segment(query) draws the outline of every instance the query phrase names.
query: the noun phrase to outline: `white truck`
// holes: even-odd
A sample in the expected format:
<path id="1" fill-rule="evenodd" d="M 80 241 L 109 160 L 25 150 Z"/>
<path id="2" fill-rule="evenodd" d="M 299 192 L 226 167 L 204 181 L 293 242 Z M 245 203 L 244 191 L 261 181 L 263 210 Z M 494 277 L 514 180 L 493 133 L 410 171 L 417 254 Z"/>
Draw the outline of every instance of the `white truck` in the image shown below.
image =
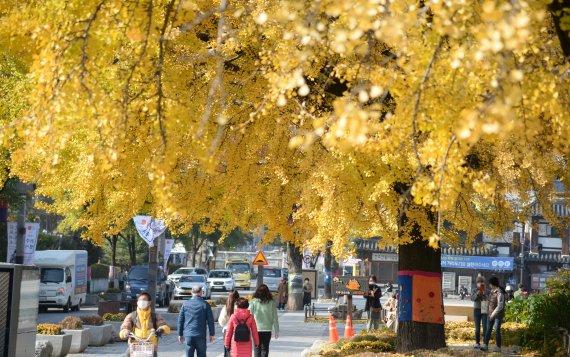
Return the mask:
<path id="1" fill-rule="evenodd" d="M 35 265 L 40 268 L 40 278 L 39 305 L 40 311 L 44 311 L 51 307 L 63 308 L 64 312 L 71 310 L 79 311 L 82 303 L 85 303 L 87 288 L 87 251 L 79 250 L 47 250 L 45 251 L 36 251 L 35 256 Z"/>

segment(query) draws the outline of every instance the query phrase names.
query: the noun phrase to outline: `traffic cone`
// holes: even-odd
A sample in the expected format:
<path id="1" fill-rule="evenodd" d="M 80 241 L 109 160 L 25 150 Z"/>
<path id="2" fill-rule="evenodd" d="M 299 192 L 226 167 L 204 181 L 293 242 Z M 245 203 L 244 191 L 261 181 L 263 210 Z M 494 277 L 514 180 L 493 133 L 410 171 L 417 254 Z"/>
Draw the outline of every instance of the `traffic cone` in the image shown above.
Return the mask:
<path id="1" fill-rule="evenodd" d="M 344 338 L 354 337 L 354 331 L 350 313 L 347 316 L 344 333 Z"/>
<path id="2" fill-rule="evenodd" d="M 334 343 L 338 341 L 339 339 L 338 331 L 337 330 L 336 323 L 333 316 L 331 315 L 329 319 L 329 341 L 330 343 Z"/>

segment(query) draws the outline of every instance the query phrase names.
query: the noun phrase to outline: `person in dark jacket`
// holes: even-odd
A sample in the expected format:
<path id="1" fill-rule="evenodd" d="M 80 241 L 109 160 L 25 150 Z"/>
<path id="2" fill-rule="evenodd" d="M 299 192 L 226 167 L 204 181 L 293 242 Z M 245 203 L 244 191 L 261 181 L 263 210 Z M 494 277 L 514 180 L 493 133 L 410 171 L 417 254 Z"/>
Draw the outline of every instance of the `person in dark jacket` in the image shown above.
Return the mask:
<path id="1" fill-rule="evenodd" d="M 369 288 L 368 292 L 363 295 L 366 300 L 365 309 L 368 313 L 367 329 L 370 330 L 374 329 L 378 329 L 380 323 L 382 306 L 380 302 L 381 295 L 382 297 L 381 288 L 377 284 L 377 280 L 375 275 L 372 275 L 369 280 Z"/>
<path id="2" fill-rule="evenodd" d="M 210 342 L 214 342 L 215 331 L 213 315 L 210 305 L 206 301 L 202 299 L 202 290 L 201 286 L 194 286 L 192 289 L 192 298 L 184 303 L 181 308 L 178 320 L 178 327 L 179 343 L 185 343 L 186 357 L 193 357 L 196 350 L 197 357 L 206 357 L 207 342 L 206 339 L 207 328 L 208 328 L 210 337 Z"/>
<path id="3" fill-rule="evenodd" d="M 505 313 L 505 292 L 502 287 L 501 288 L 497 277 L 491 277 L 489 280 L 489 285 L 491 290 L 488 302 L 488 325 L 484 340 L 484 345 L 481 349 L 485 351 L 488 349 L 488 345 L 493 329 L 495 329 L 495 339 L 497 347 L 496 352 L 501 352 L 501 326 Z"/>

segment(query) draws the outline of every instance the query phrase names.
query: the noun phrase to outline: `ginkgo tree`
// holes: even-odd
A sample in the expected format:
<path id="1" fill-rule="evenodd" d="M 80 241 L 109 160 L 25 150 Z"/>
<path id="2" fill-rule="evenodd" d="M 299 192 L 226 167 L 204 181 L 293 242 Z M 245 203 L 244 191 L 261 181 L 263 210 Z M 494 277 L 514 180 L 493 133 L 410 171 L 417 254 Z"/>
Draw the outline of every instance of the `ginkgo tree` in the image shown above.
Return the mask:
<path id="1" fill-rule="evenodd" d="M 134 214 L 144 212 L 165 218 L 173 231 L 188 232 L 195 223 L 210 224 L 226 234 L 235 227 L 246 229 L 267 225 L 266 240 L 278 234 L 295 246 L 323 249 L 330 240 L 335 257 L 351 254 L 350 237 L 381 236 L 381 244 L 399 246 L 400 293 L 398 350 L 444 347 L 440 243 L 457 244 L 460 231 L 472 237 L 482 231 L 491 236 L 502 234 L 517 220 L 524 220 L 533 201 L 541 203 L 550 219 L 557 219 L 548 209 L 554 180 L 568 181 L 570 52 L 568 4 L 560 1 L 449 0 L 413 1 L 399 0 L 231 1 L 150 0 L 130 2 L 116 0 L 6 2 L 0 8 L 2 63 L 14 58 L 25 65 L 25 76 L 1 76 L 10 94 L 1 104 L 13 114 L 2 116 L 4 160 L 12 175 L 37 183 L 37 193 L 54 201 L 43 208 L 62 215 L 74 214 L 73 226 L 86 228 L 84 237 L 97 242 L 120 231 Z M 11 66 L 8 73 L 22 73 L 22 69 Z"/>

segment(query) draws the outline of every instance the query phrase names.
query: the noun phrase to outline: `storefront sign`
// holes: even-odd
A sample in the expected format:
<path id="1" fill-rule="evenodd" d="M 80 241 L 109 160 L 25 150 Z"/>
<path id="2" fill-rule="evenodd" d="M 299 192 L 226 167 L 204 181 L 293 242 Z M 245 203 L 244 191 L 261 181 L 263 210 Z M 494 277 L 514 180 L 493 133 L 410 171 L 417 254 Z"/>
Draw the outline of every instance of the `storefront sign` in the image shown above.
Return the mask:
<path id="1" fill-rule="evenodd" d="M 394 262 L 398 262 L 398 256 L 397 254 L 377 253 L 372 253 L 372 261 L 377 261 Z"/>
<path id="2" fill-rule="evenodd" d="M 467 269 L 512 271 L 513 269 L 513 257 L 498 257 L 476 256 L 443 255 L 441 257 L 441 264 L 442 268 L 454 268 Z"/>

